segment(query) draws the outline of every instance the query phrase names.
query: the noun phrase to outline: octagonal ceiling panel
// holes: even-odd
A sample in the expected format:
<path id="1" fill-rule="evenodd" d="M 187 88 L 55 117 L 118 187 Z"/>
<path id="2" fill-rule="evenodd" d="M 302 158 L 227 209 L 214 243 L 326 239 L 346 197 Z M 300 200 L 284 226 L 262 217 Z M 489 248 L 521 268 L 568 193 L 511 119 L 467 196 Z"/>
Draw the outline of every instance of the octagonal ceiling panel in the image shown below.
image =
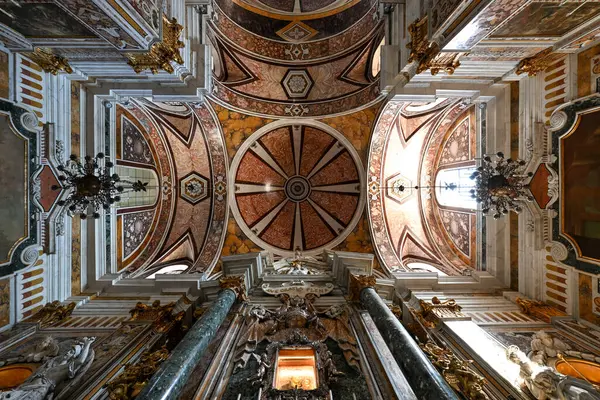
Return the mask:
<path id="1" fill-rule="evenodd" d="M 361 184 L 364 180 L 360 160 L 354 149 L 341 134 L 318 122 L 312 122 L 306 125 L 293 125 L 280 120 L 263 128 L 246 140 L 236 155 L 232 165 L 232 174 L 235 178 L 230 183 L 232 210 L 237 222 L 247 236 L 260 246 L 281 255 L 291 255 L 297 246 L 307 254 L 316 254 L 326 248 L 332 248 L 343 240 L 353 229 L 362 213 L 365 197 Z"/>

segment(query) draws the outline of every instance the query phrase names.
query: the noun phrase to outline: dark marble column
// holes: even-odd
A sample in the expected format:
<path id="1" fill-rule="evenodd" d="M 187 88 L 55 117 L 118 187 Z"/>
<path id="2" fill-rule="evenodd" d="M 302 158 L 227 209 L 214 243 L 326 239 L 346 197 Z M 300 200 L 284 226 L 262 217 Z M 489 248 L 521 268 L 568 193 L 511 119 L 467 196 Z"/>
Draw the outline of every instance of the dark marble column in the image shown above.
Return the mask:
<path id="1" fill-rule="evenodd" d="M 386 342 L 390 350 L 419 400 L 433 400 L 458 399 L 458 397 L 435 368 L 410 335 L 372 287 L 365 287 L 360 290 L 360 301 L 368 311 Z"/>
<path id="2" fill-rule="evenodd" d="M 168 359 L 162 363 L 159 369 L 152 377 L 140 394 L 135 398 L 138 400 L 158 400 L 177 399 L 189 376 L 202 357 L 204 352 L 213 338 L 218 329 L 223 322 L 236 299 L 243 297 L 244 292 L 243 285 L 243 277 L 241 280 L 242 289 L 233 285 L 221 282 L 222 289 L 217 298 L 210 307 L 192 327 L 181 341 L 175 348 Z"/>

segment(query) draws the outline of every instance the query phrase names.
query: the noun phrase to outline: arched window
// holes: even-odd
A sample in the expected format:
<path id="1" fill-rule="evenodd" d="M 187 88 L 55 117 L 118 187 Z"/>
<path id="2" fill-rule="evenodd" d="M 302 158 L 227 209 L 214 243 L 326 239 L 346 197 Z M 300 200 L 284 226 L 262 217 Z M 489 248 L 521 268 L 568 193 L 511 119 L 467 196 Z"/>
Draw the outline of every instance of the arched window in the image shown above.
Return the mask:
<path id="1" fill-rule="evenodd" d="M 153 273 L 145 278 L 146 279 L 155 279 L 156 275 L 159 274 L 180 274 L 182 273 L 189 268 L 189 266 L 184 264 L 176 264 L 172 265 L 166 266 Z"/>
<path id="2" fill-rule="evenodd" d="M 443 169 L 438 171 L 436 179 L 436 196 L 438 203 L 442 206 L 452 207 L 466 209 L 477 209 L 477 203 L 472 196 L 470 191 L 474 188 L 474 182 L 470 177 L 472 173 L 476 170 L 476 166 L 469 166 L 467 167 Z"/>
<path id="3" fill-rule="evenodd" d="M 447 276 L 447 274 L 439 270 L 439 269 L 435 267 L 430 264 L 419 262 L 411 262 L 406 264 L 406 266 L 415 272 L 433 272 L 438 274 L 438 276 Z"/>

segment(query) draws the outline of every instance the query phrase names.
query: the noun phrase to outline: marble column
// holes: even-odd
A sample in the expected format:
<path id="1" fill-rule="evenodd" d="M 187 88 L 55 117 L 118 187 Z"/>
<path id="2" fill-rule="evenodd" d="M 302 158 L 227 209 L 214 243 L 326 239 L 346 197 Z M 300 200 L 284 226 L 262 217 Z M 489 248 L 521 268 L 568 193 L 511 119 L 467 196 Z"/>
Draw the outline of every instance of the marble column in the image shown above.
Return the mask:
<path id="1" fill-rule="evenodd" d="M 417 397 L 421 400 L 433 400 L 458 399 L 458 397 L 441 375 L 435 368 L 394 314 L 390 310 L 373 288 L 375 277 L 353 277 L 354 283 L 351 283 L 351 290 L 356 294 L 349 296 L 353 298 L 358 296 L 362 305 L 366 308 L 386 342 L 394 358 L 397 362 Z"/>
<path id="2" fill-rule="evenodd" d="M 135 399 L 140 400 L 165 400 L 178 398 L 189 376 L 202 357 L 206 349 L 237 299 L 243 300 L 245 296 L 244 277 L 226 277 L 221 279 L 221 285 L 222 289 L 219 293 L 217 298 L 197 322 L 193 325 L 185 336 L 174 349 L 168 359 L 162 363 L 159 369 L 152 377 L 142 391 Z"/>

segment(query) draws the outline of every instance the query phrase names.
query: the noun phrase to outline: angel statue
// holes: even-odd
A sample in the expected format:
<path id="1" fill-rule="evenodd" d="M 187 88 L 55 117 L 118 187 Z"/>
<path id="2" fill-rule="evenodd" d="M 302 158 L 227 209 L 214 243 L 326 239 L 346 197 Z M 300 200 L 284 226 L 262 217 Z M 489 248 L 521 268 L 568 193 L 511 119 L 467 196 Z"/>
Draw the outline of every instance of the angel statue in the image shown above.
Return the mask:
<path id="1" fill-rule="evenodd" d="M 25 382 L 16 388 L 10 391 L 0 392 L 0 400 L 52 400 L 54 397 L 54 391 L 57 386 L 69 380 L 81 377 L 94 360 L 94 351 L 90 349 L 91 344 L 95 341 L 95 337 L 84 337 L 81 341 L 77 341 L 70 350 L 49 359 L 28 378 Z"/>
<path id="2" fill-rule="evenodd" d="M 507 358 L 520 366 L 520 378 L 524 381 L 525 385 L 537 400 L 600 400 L 600 393 L 596 390 L 594 386 L 582 380 L 563 375 L 551 368 L 540 364 L 531 360 L 516 346 L 509 346 L 507 349 Z"/>
<path id="3" fill-rule="evenodd" d="M 26 354 L 4 360 L 0 360 L 0 367 L 17 363 L 42 363 L 49 359 L 58 355 L 59 351 L 59 346 L 56 340 L 50 336 L 44 336 L 37 342 L 32 351 Z"/>

